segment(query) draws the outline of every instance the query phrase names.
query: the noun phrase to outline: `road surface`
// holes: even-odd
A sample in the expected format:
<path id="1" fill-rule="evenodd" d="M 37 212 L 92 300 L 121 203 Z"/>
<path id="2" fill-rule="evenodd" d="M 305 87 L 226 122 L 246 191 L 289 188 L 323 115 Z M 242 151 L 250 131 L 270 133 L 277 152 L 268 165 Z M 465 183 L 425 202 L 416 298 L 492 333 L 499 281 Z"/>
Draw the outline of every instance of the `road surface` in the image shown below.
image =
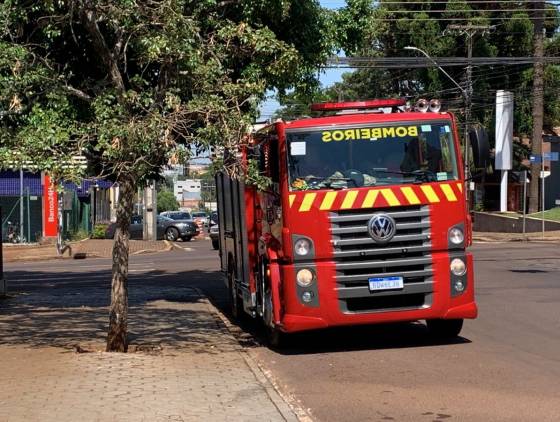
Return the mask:
<path id="1" fill-rule="evenodd" d="M 295 336 L 288 347 L 280 352 L 263 347 L 259 329 L 249 325 L 242 327 L 255 337 L 255 341 L 244 341 L 264 367 L 268 369 L 284 392 L 294 396 L 318 421 L 505 421 L 559 421 L 560 414 L 560 245 L 552 243 L 477 244 L 472 250 L 476 258 L 477 299 L 480 311 L 479 319 L 466 322 L 460 339 L 451 343 L 434 343 L 427 339 L 425 326 L 421 323 L 341 329 L 306 333 Z M 131 293 L 134 297 L 134 288 L 149 279 L 169 283 L 180 281 L 202 289 L 219 308 L 226 309 L 227 297 L 218 270 L 219 262 L 208 241 L 177 244 L 187 249 L 162 254 L 131 257 Z M 51 273 L 59 273 L 62 280 L 79 290 L 105 283 L 108 292 L 109 259 L 5 265 L 12 289 L 28 292 L 55 287 Z M 48 282 L 44 281 L 45 274 L 51 274 Z"/>

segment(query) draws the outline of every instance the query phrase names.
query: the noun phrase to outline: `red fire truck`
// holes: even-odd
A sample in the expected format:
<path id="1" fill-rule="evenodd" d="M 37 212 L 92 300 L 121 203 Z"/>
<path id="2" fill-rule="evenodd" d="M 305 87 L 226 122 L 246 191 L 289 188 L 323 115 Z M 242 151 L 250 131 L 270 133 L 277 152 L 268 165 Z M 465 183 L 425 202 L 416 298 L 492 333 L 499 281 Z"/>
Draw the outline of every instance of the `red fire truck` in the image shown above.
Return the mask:
<path id="1" fill-rule="evenodd" d="M 277 343 L 285 333 L 335 326 L 425 320 L 430 331 L 440 336 L 457 336 L 465 318 L 476 318 L 472 256 L 465 251 L 471 242 L 471 226 L 466 204 L 464 171 L 456 121 L 451 113 L 439 111 L 439 101 L 420 101 L 413 110 L 402 99 L 346 103 L 327 103 L 314 105 L 313 110 L 323 112 L 323 116 L 287 122 L 277 121 L 252 134 L 249 147 L 240 152 L 246 160 L 257 159 L 261 174 L 270 178 L 270 186 L 263 190 L 220 173 L 217 177 L 221 267 L 226 276 L 233 316 L 239 316 L 243 312 L 263 320 L 268 329 L 272 343 Z M 482 129 L 471 135 L 475 164 L 482 169 L 488 152 L 488 141 Z"/>

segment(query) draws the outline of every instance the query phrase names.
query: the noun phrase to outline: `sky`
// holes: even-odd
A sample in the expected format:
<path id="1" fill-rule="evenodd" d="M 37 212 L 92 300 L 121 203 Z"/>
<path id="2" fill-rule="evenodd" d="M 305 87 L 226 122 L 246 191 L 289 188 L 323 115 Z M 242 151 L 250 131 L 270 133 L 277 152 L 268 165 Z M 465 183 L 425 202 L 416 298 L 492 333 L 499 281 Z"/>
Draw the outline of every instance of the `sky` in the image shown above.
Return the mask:
<path id="1" fill-rule="evenodd" d="M 324 88 L 332 85 L 337 82 L 342 80 L 342 75 L 344 72 L 348 72 L 348 69 L 326 69 L 320 76 L 320 81 Z M 261 105 L 261 120 L 265 120 L 271 117 L 279 106 L 279 103 L 274 98 L 270 98 Z M 335 9 L 345 6 L 346 2 L 345 0 L 320 0 L 319 2 L 323 7 Z M 270 93 L 270 97 L 274 97 L 274 93 Z"/>

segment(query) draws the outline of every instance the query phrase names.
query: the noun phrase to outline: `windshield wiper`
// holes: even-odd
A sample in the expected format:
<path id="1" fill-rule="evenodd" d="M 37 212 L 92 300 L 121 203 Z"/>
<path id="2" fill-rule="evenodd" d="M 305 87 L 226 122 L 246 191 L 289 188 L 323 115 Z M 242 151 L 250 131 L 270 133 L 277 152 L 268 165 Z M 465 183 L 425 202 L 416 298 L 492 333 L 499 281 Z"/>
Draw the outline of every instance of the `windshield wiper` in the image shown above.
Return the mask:
<path id="1" fill-rule="evenodd" d="M 427 182 L 436 181 L 436 179 L 433 172 L 429 170 L 420 170 L 422 169 L 406 172 L 407 171 L 379 170 L 375 169 L 375 173 L 394 174 L 402 175 L 407 176 L 415 176 L 416 179 L 415 182 Z"/>

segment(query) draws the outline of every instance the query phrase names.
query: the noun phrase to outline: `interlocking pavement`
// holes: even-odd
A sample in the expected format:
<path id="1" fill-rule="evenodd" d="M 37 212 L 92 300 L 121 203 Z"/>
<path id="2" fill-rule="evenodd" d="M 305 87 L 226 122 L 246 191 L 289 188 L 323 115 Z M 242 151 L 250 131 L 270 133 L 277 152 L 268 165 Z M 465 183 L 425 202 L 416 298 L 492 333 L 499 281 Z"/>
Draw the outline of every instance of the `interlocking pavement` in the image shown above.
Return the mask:
<path id="1" fill-rule="evenodd" d="M 143 297 L 132 295 L 130 313 L 131 353 L 103 353 L 104 330 L 107 322 L 107 309 L 98 303 L 105 293 L 92 289 L 86 300 L 63 289 L 65 307 L 60 301 L 61 295 L 25 293 L 0 302 L 0 421 L 82 422 L 97 421 L 273 421 L 298 420 L 287 404 L 280 397 L 221 321 L 211 304 L 195 290 L 190 288 L 174 288 L 164 285 L 147 289 Z"/>

